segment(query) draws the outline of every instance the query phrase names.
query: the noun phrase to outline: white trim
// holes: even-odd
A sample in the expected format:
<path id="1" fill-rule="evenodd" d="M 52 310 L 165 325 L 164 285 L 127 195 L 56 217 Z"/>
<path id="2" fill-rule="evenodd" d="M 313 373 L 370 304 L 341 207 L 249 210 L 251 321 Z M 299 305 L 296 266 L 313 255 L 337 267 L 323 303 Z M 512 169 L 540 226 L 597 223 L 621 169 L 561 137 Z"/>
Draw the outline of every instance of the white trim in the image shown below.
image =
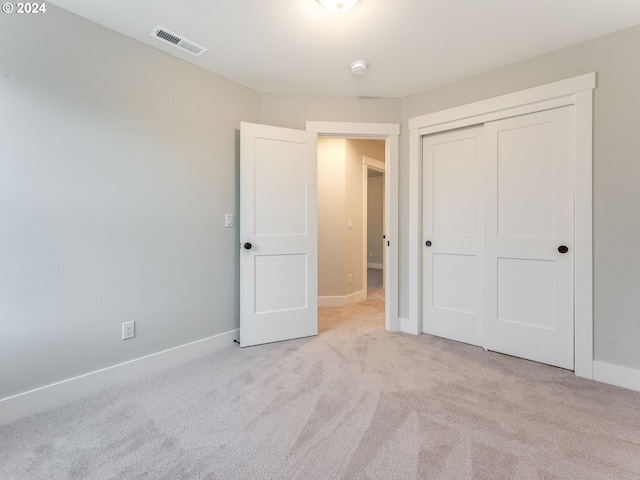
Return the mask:
<path id="1" fill-rule="evenodd" d="M 374 158 L 363 155 L 363 164 L 364 164 L 369 168 L 375 171 L 381 172 L 384 173 L 385 171 L 385 163 L 381 161 L 374 159 Z"/>
<path id="2" fill-rule="evenodd" d="M 410 119 L 409 212 L 409 318 L 411 327 L 416 327 L 418 332 L 422 331 L 421 285 L 422 271 L 422 135 L 440 132 L 462 127 L 566 105 L 575 105 L 576 119 L 576 181 L 575 204 L 575 305 L 574 366 L 576 375 L 593 379 L 593 264 L 592 223 L 593 214 L 592 197 L 592 142 L 593 108 L 592 91 L 596 85 L 596 73 L 590 73 L 568 79 Z"/>
<path id="3" fill-rule="evenodd" d="M 366 300 L 367 296 L 367 292 L 365 290 L 361 290 L 361 291 L 351 294 L 343 296 L 318 296 L 318 307 L 341 307 L 357 303 Z"/>
<path id="4" fill-rule="evenodd" d="M 518 116 L 561 107 L 574 105 L 573 96 L 565 96 L 544 101 L 517 106 L 510 109 L 502 109 L 495 111 L 487 112 L 455 120 L 448 121 L 437 124 L 424 127 L 418 130 L 421 136 L 446 131 L 473 126 L 510 117 Z"/>
<path id="5" fill-rule="evenodd" d="M 15 421 L 21 418 L 39 413 L 94 394 L 104 390 L 130 381 L 143 376 L 170 368 L 188 360 L 197 358 L 233 344 L 234 340 L 239 340 L 239 328 L 224 333 L 192 342 L 81 375 L 5 398 L 0 400 L 0 425 Z"/>
<path id="6" fill-rule="evenodd" d="M 385 265 L 384 271 L 385 305 L 385 326 L 388 331 L 399 331 L 399 298 L 399 227 L 399 155 L 398 151 L 399 140 L 398 135 L 388 135 L 386 143 L 385 199 L 385 207 L 384 217 L 387 246 L 383 254 Z"/>
<path id="7" fill-rule="evenodd" d="M 384 270 L 385 298 L 385 328 L 389 331 L 399 331 L 398 308 L 398 259 L 399 245 L 398 206 L 399 202 L 398 169 L 398 137 L 400 133 L 400 124 L 336 122 L 314 121 L 306 121 L 306 131 L 316 132 L 320 137 L 355 138 L 377 138 L 386 140 L 385 171 L 385 231 L 386 238 L 389 242 L 385 255 L 387 266 Z"/>
<path id="8" fill-rule="evenodd" d="M 400 135 L 400 124 L 374 123 L 344 122 L 312 121 L 306 121 L 306 130 L 318 133 L 319 136 L 327 137 L 350 138 L 381 138 L 393 135 Z"/>
<path id="9" fill-rule="evenodd" d="M 463 119 L 469 119 L 469 125 L 483 123 L 487 120 L 478 120 L 478 116 L 494 114 L 502 111 L 572 95 L 578 92 L 594 89 L 596 85 L 596 73 L 590 73 L 512 93 L 433 113 L 409 119 L 408 124 L 409 130 L 456 122 Z M 446 126 L 440 131 L 451 130 L 451 126 Z M 498 117 L 505 118 L 513 115 L 509 114 Z"/>
<path id="10" fill-rule="evenodd" d="M 574 357 L 575 361 L 574 370 L 576 375 L 587 378 L 593 378 L 594 341 L 593 326 L 593 172 L 592 148 L 593 130 L 593 90 L 587 90 L 576 94 L 576 168 L 575 191 L 575 233 L 574 308 Z"/>
<path id="11" fill-rule="evenodd" d="M 376 269 L 383 269 L 383 264 L 381 263 L 373 263 L 369 262 L 368 264 L 367 262 L 367 268 Z"/>
<path id="12" fill-rule="evenodd" d="M 409 131 L 410 137 L 409 194 L 409 286 L 408 290 L 409 304 L 409 320 L 411 320 L 411 333 L 403 329 L 403 332 L 418 334 L 422 333 L 422 263 L 423 259 L 422 240 L 422 223 L 423 218 L 422 211 L 422 169 L 423 165 L 422 148 L 422 137 L 416 129 Z"/>
<path id="13" fill-rule="evenodd" d="M 633 390 L 640 392 L 640 370 L 630 368 L 607 363 L 598 361 L 593 361 L 593 379 L 597 381 Z"/>
<path id="14" fill-rule="evenodd" d="M 415 335 L 422 333 L 418 329 L 418 325 L 414 320 L 405 318 L 399 318 L 399 332 Z"/>

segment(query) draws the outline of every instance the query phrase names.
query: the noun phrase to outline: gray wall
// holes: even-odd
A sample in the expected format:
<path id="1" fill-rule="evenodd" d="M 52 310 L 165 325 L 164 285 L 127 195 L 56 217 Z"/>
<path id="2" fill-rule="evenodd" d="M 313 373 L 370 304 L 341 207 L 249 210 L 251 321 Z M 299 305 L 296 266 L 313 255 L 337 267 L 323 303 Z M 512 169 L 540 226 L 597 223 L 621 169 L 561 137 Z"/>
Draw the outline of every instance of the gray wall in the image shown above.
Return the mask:
<path id="1" fill-rule="evenodd" d="M 0 15 L 0 282 L 0 398 L 223 332 L 238 328 L 238 265 L 236 229 L 224 229 L 224 212 L 237 212 L 237 131 L 240 120 L 259 121 L 259 94 L 47 4 L 46 15 Z M 121 321 L 136 320 L 136 339 L 121 341 Z"/>
<path id="2" fill-rule="evenodd" d="M 400 149 L 400 216 L 401 238 L 406 239 L 408 232 L 408 180 L 409 152 L 406 126 L 409 118 L 594 71 L 598 73 L 594 101 L 594 340 L 596 359 L 605 362 L 640 369 L 640 256 L 638 241 L 640 237 L 640 146 L 638 139 L 640 128 L 640 95 L 637 90 L 640 83 L 640 27 L 635 27 L 587 42 L 402 99 L 402 127 Z M 407 282 L 408 278 L 407 241 L 401 244 L 400 295 L 401 316 L 408 316 Z"/>
<path id="3" fill-rule="evenodd" d="M 305 96 L 273 94 L 262 94 L 261 99 L 261 123 L 289 128 L 306 129 L 306 121 L 366 122 L 381 123 L 399 123 L 401 99 L 391 98 Z"/>

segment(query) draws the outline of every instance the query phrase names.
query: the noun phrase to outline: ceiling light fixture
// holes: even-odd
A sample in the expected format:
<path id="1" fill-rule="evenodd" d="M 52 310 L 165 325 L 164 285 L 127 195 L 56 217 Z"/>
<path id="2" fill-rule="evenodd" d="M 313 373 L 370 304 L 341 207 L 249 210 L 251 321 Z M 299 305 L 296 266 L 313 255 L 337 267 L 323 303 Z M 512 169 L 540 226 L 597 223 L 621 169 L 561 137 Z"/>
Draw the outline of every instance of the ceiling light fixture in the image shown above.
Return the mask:
<path id="1" fill-rule="evenodd" d="M 329 10 L 335 12 L 343 12 L 348 10 L 354 6 L 359 0 L 318 0 L 322 5 Z"/>

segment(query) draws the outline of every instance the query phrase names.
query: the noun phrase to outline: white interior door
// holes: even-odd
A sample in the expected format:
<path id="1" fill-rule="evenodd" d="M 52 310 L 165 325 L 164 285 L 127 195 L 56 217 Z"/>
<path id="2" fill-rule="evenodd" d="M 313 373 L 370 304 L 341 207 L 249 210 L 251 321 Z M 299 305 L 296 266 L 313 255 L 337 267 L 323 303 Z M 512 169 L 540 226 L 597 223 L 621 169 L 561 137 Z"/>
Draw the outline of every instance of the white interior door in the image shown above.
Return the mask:
<path id="1" fill-rule="evenodd" d="M 481 235 L 482 159 L 483 128 L 481 126 L 426 136 L 423 140 L 423 307 L 423 332 L 481 346 L 483 337 L 482 312 L 482 244 Z"/>
<path id="2" fill-rule="evenodd" d="M 488 349 L 568 369 L 574 368 L 573 273 L 575 139 L 574 107 L 570 106 L 502 120 L 485 124 L 485 195 L 484 212 L 485 232 L 484 261 L 485 341 Z"/>
<path id="3" fill-rule="evenodd" d="M 240 270 L 240 342 L 242 347 L 308 336 L 317 335 L 317 133 L 246 123 L 241 123 L 240 194 L 240 237 L 241 243 Z"/>

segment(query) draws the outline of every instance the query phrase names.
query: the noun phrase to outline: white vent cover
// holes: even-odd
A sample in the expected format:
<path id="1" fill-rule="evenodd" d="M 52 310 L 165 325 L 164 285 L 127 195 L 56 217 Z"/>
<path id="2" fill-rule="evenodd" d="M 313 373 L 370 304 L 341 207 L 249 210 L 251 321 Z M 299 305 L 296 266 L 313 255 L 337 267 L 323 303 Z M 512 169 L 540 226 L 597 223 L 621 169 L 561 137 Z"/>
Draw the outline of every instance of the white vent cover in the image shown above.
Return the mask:
<path id="1" fill-rule="evenodd" d="M 179 35 L 159 25 L 151 31 L 151 36 L 173 45 L 197 57 L 202 56 L 208 49 Z"/>

